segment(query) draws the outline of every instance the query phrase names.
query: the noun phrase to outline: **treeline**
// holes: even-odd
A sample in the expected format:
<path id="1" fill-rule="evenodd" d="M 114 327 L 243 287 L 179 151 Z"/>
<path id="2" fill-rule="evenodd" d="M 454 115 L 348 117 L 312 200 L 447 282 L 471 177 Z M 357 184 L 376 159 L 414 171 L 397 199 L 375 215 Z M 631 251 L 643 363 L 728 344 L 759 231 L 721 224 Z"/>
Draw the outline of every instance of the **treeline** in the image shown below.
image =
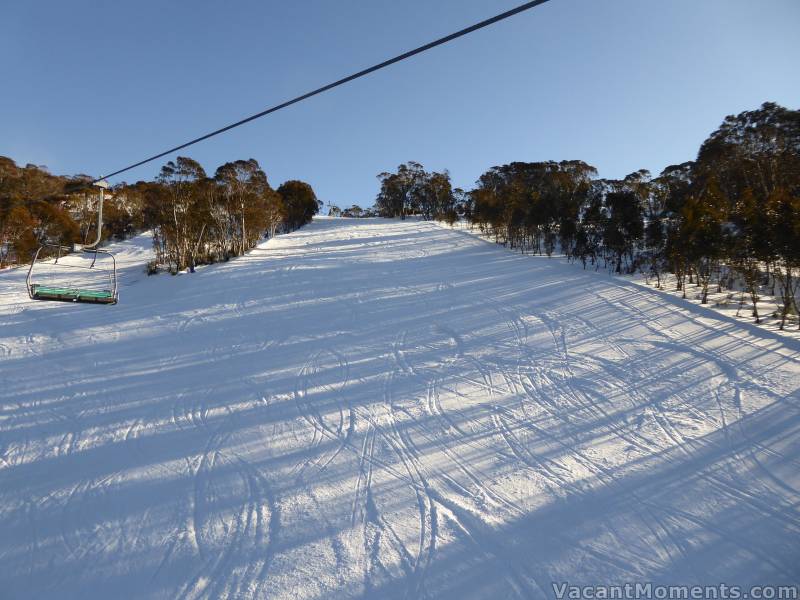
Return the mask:
<path id="1" fill-rule="evenodd" d="M 270 237 L 279 231 L 291 231 L 309 222 L 319 209 L 319 203 L 310 185 L 300 181 L 287 181 L 275 191 L 269 184 L 265 173 L 255 159 L 239 160 L 221 165 L 210 178 L 201 166 L 191 158 L 179 157 L 165 164 L 155 182 L 126 187 L 124 194 L 142 194 L 148 222 L 154 231 L 154 243 L 157 264 L 167 265 L 173 270 L 193 269 L 197 265 L 225 260 L 244 253 L 258 243 L 265 235 Z"/>
<path id="2" fill-rule="evenodd" d="M 334 205 L 330 205 L 328 212 L 328 216 L 334 217 L 357 218 L 371 218 L 380 216 L 375 208 L 369 208 L 365 209 L 357 205 L 353 205 L 348 208 L 342 209 Z"/>
<path id="3" fill-rule="evenodd" d="M 426 219 L 444 220 L 452 223 L 458 218 L 457 205 L 463 194 L 462 190 L 452 188 L 449 172 L 427 172 L 418 162 L 409 162 L 399 166 L 395 173 L 384 172 L 378 175 L 381 185 L 380 191 L 376 199 L 374 211 L 382 217 L 397 217 L 404 218 L 408 215 L 420 215 Z"/>
<path id="4" fill-rule="evenodd" d="M 269 184 L 266 174 L 254 159 L 232 161 L 221 166 L 209 177 L 200 164 L 190 158 L 179 157 L 164 165 L 155 181 L 120 184 L 105 193 L 103 238 L 123 239 L 147 229 L 153 230 L 156 260 L 150 267 L 153 272 L 161 265 L 174 272 L 243 254 L 265 236 L 296 229 L 309 222 L 321 207 L 310 184 L 299 181 L 287 181 L 275 191 Z M 87 186 L 90 176 L 63 177 L 51 175 L 45 168 L 33 165 L 17 166 L 10 158 L 0 157 L 0 266 L 28 261 L 35 249 L 44 244 L 68 245 L 75 242 L 86 243 L 96 235 L 96 210 L 100 191 Z"/>
<path id="5" fill-rule="evenodd" d="M 760 321 L 758 302 L 764 288 L 780 298 L 781 329 L 790 313 L 798 314 L 797 292 L 800 285 L 800 112 L 767 102 L 758 109 L 727 117 L 702 145 L 696 160 L 667 167 L 657 177 L 642 169 L 619 180 L 597 178 L 597 169 L 581 161 L 514 163 L 491 168 L 479 178 L 475 189 L 465 193 L 451 189 L 448 174 L 427 174 L 417 162 L 401 166 L 395 174 L 380 174 L 381 189 L 375 206 L 386 216 L 402 216 L 413 213 L 428 218 L 453 220 L 453 212 L 503 244 L 523 251 L 550 255 L 557 251 L 586 266 L 603 267 L 618 273 L 645 272 L 661 287 L 663 273 L 673 273 L 685 298 L 687 282 L 701 286 L 701 301 L 706 304 L 710 287 L 743 289 L 750 297 L 756 322 Z"/>
<path id="6" fill-rule="evenodd" d="M 12 159 L 0 156 L 0 268 L 14 263 L 27 261 L 35 250 L 43 243 L 68 244 L 75 242 L 88 242 L 97 232 L 91 220 L 83 218 L 92 208 L 94 192 L 83 187 L 91 178 L 85 175 L 69 177 L 51 175 L 44 167 L 33 165 L 18 166 Z M 109 205 L 106 212 L 109 220 L 118 220 L 117 206 Z"/>

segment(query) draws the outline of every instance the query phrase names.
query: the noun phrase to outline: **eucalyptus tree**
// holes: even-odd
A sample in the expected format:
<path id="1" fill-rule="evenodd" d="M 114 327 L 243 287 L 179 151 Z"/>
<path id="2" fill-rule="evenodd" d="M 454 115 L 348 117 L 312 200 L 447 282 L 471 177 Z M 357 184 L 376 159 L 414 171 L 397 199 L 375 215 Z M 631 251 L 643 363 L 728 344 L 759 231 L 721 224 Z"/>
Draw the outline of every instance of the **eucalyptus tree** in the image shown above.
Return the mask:
<path id="1" fill-rule="evenodd" d="M 214 178 L 221 187 L 222 195 L 225 200 L 229 214 L 233 219 L 231 225 L 237 241 L 235 253 L 241 255 L 250 247 L 252 239 L 258 239 L 259 229 L 257 222 L 252 226 L 248 234 L 248 215 L 252 218 L 258 218 L 257 213 L 262 206 L 264 198 L 271 189 L 268 183 L 267 176 L 256 160 L 251 158 L 247 160 L 238 160 L 224 164 L 217 169 Z"/>
<path id="2" fill-rule="evenodd" d="M 760 322 L 758 304 L 761 295 L 760 290 L 762 265 L 770 263 L 774 258 L 774 240 L 770 239 L 769 224 L 767 210 L 759 205 L 751 189 L 746 189 L 737 200 L 730 215 L 732 229 L 726 240 L 726 255 L 731 265 L 741 277 L 744 289 L 749 296 L 752 306 L 752 314 L 756 323 Z"/>
<path id="3" fill-rule="evenodd" d="M 197 161 L 187 157 L 177 157 L 176 161 L 169 161 L 162 167 L 157 180 L 165 189 L 166 202 L 155 207 L 160 236 L 167 254 L 167 260 L 174 264 L 176 271 L 186 268 L 194 259 L 193 253 L 194 241 L 199 233 L 196 229 L 197 220 L 197 186 L 206 176 L 204 169 Z"/>
<path id="4" fill-rule="evenodd" d="M 797 272 L 800 267 L 800 231 L 797 226 L 797 206 L 800 195 L 800 111 L 788 109 L 773 103 L 765 103 L 758 109 L 726 117 L 721 126 L 708 137 L 701 146 L 697 160 L 697 187 L 704 188 L 712 177 L 722 194 L 728 199 L 730 211 L 754 201 L 767 214 L 766 227 L 753 230 L 760 239 L 753 241 L 754 247 L 759 247 L 766 270 L 780 285 L 782 328 L 790 310 L 797 310 Z M 746 232 L 740 221 L 739 231 Z"/>
<path id="5" fill-rule="evenodd" d="M 13 206 L 0 206 L 0 268 L 5 267 L 11 260 L 13 256 L 25 256 L 34 251 L 38 243 L 33 232 L 35 224 L 34 218 L 24 206 L 15 205 Z"/>
<path id="6" fill-rule="evenodd" d="M 685 298 L 685 280 L 689 270 L 683 222 L 683 208 L 691 191 L 694 174 L 695 163 L 690 161 L 677 165 L 670 165 L 663 170 L 655 182 L 664 196 L 663 220 L 665 237 L 663 253 L 667 268 L 676 276 L 676 289 L 682 292 Z"/>
<path id="7" fill-rule="evenodd" d="M 596 170 L 582 161 L 548 161 L 532 163 L 516 162 L 491 168 L 479 178 L 476 189 L 471 194 L 471 221 L 493 232 L 496 238 L 515 247 L 539 253 L 543 251 L 549 255 L 555 250 L 556 242 L 560 242 L 563 251 L 569 255 L 573 252 L 579 230 L 578 221 L 591 189 Z M 585 231 L 581 239 L 583 244 Z"/>
<path id="8" fill-rule="evenodd" d="M 455 198 L 452 187 L 449 172 L 440 172 L 424 173 L 418 182 L 417 190 L 415 195 L 420 212 L 425 219 L 446 219 L 452 221 L 455 217 Z"/>
<path id="9" fill-rule="evenodd" d="M 695 193 L 689 196 L 682 210 L 682 234 L 686 256 L 697 278 L 697 284 L 702 287 L 701 304 L 707 303 L 708 290 L 711 279 L 718 270 L 725 251 L 725 226 L 728 219 L 729 200 L 722 191 L 715 177 L 713 177 L 708 179 L 705 185 Z"/>
<path id="10" fill-rule="evenodd" d="M 312 187 L 308 183 L 296 180 L 291 180 L 283 183 L 278 189 L 277 192 L 282 199 L 285 212 L 285 221 L 286 225 L 289 230 L 294 230 L 310 222 L 314 216 L 319 212 L 321 205 Z"/>
<path id="11" fill-rule="evenodd" d="M 413 161 L 399 165 L 395 173 L 385 172 L 378 175 L 381 185 L 376 201 L 376 206 L 382 216 L 389 217 L 399 217 L 404 220 L 406 215 L 415 213 L 419 208 L 419 187 L 424 180 L 426 174 L 422 165 Z"/>
<path id="12" fill-rule="evenodd" d="M 798 329 L 800 329 L 800 308 L 797 301 L 798 289 L 800 285 L 800 195 L 791 193 L 784 188 L 778 188 L 768 196 L 766 208 L 768 229 L 772 237 L 774 253 L 778 258 L 775 262 L 775 274 L 779 282 L 782 302 L 780 328 L 783 329 L 789 312 L 793 309 L 798 319 Z"/>
<path id="13" fill-rule="evenodd" d="M 622 273 L 623 258 L 629 258 L 629 267 L 633 266 L 634 256 L 637 245 L 643 237 L 644 229 L 643 213 L 639 195 L 633 188 L 624 181 L 612 181 L 605 198 L 605 202 L 608 214 L 603 231 L 603 246 L 613 259 L 615 273 Z"/>

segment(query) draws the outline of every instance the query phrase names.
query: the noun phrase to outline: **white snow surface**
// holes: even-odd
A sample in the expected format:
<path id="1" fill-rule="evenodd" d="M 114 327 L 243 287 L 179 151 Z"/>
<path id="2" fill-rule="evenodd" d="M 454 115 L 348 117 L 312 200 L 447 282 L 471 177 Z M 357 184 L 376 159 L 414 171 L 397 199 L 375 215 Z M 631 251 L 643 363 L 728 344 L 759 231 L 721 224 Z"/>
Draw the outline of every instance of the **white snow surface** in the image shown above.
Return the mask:
<path id="1" fill-rule="evenodd" d="M 310 226 L 265 243 L 244 257 L 178 277 L 144 275 L 149 237 L 115 245 L 121 273 L 121 303 L 114 307 L 30 301 L 24 292 L 24 270 L 0 273 L 0 598 L 553 598 L 552 583 L 795 584 L 800 580 L 800 343 L 613 277 L 545 258 L 523 257 L 464 233 L 417 221 L 317 219 Z"/>

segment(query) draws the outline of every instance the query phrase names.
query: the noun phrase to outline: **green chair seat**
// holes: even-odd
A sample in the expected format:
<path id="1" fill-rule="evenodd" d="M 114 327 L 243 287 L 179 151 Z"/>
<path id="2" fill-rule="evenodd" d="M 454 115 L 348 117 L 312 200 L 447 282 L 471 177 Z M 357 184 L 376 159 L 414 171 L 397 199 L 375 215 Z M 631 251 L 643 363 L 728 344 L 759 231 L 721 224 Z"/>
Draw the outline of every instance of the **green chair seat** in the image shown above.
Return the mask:
<path id="1" fill-rule="evenodd" d="M 98 290 L 58 287 L 35 284 L 31 286 L 31 295 L 36 299 L 44 299 L 83 302 L 106 303 L 115 303 L 116 299 L 111 291 L 107 290 Z"/>

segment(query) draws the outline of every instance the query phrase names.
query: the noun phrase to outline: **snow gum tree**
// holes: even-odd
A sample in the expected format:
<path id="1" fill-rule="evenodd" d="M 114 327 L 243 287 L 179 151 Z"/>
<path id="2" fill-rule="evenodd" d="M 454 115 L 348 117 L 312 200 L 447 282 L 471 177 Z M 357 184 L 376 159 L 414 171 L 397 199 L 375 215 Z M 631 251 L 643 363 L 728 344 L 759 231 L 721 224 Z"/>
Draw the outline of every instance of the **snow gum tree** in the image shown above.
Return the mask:
<path id="1" fill-rule="evenodd" d="M 618 273 L 645 268 L 660 288 L 664 271 L 674 273 L 678 288 L 686 298 L 686 281 L 699 285 L 701 302 L 708 303 L 710 284 L 715 281 L 718 292 L 737 283 L 752 301 L 754 319 L 761 320 L 757 305 L 765 291 L 778 298 L 781 328 L 798 309 L 797 295 L 800 284 L 800 212 L 800 112 L 766 102 L 758 109 L 726 117 L 720 127 L 704 141 L 695 160 L 667 167 L 654 180 L 646 170 L 637 171 L 620 180 L 596 179 L 596 170 L 580 161 L 514 163 L 490 168 L 479 179 L 474 190 L 465 193 L 470 197 L 468 220 L 497 241 L 525 251 L 551 254 L 556 238 L 562 252 L 571 258 L 580 259 L 584 266 L 602 256 L 605 266 Z"/>
<path id="2" fill-rule="evenodd" d="M 168 262 L 174 265 L 176 270 L 181 270 L 193 263 L 193 234 L 197 224 L 200 206 L 198 202 L 198 184 L 207 176 L 201 165 L 191 158 L 177 157 L 176 161 L 170 161 L 163 166 L 158 177 L 158 182 L 162 184 L 166 191 L 166 202 L 157 213 L 160 231 L 166 249 Z"/>
<path id="3" fill-rule="evenodd" d="M 378 175 L 381 185 L 376 201 L 375 206 L 381 216 L 392 218 L 397 217 L 403 219 L 408 215 L 419 215 L 426 220 L 431 219 L 455 221 L 456 215 L 456 198 L 448 172 L 427 172 L 420 163 L 411 161 L 400 165 L 395 173 L 385 172 Z"/>
<path id="4" fill-rule="evenodd" d="M 294 230 L 310 222 L 315 214 L 317 214 L 320 208 L 320 203 L 311 186 L 307 183 L 295 180 L 291 180 L 284 183 L 278 188 L 277 193 L 282 199 L 285 209 L 285 219 L 286 227 L 290 230 Z"/>
<path id="5" fill-rule="evenodd" d="M 682 210 L 685 247 L 686 256 L 696 275 L 698 284 L 702 289 L 701 304 L 707 303 L 708 289 L 712 276 L 716 272 L 723 253 L 723 228 L 726 217 L 727 200 L 722 194 L 716 180 L 712 178 L 707 186 L 699 194 L 690 196 Z"/>

